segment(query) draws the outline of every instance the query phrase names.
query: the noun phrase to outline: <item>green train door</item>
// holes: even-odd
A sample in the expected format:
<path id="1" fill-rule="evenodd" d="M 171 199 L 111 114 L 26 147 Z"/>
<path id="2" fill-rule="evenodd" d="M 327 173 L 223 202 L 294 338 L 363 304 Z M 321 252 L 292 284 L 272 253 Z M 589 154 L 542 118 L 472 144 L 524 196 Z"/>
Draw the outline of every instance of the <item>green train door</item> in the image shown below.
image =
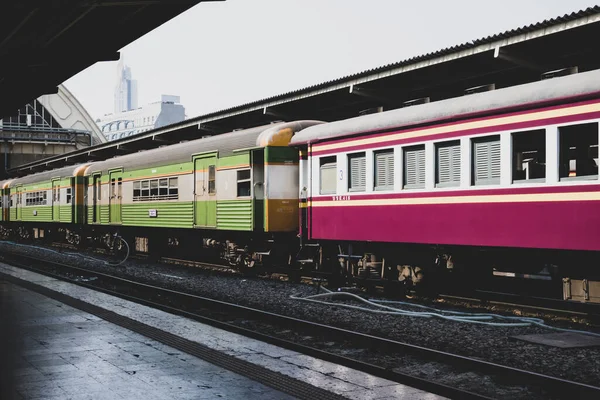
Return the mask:
<path id="1" fill-rule="evenodd" d="M 205 227 L 216 227 L 216 155 L 199 156 L 194 159 L 194 226 Z"/>
<path id="2" fill-rule="evenodd" d="M 18 187 L 16 190 L 16 220 L 22 220 L 22 216 L 23 198 L 23 191 L 22 187 Z"/>
<path id="3" fill-rule="evenodd" d="M 52 181 L 52 221 L 59 221 L 60 219 L 60 181 L 61 180 L 57 179 Z"/>
<path id="4" fill-rule="evenodd" d="M 118 224 L 122 223 L 122 170 L 117 171 L 113 171 L 109 172 L 109 223 L 114 224 Z"/>
<path id="5" fill-rule="evenodd" d="M 265 207 L 264 169 L 264 148 L 252 151 L 251 155 L 252 173 L 253 182 L 254 182 L 252 193 L 253 197 L 253 230 L 264 231 Z"/>

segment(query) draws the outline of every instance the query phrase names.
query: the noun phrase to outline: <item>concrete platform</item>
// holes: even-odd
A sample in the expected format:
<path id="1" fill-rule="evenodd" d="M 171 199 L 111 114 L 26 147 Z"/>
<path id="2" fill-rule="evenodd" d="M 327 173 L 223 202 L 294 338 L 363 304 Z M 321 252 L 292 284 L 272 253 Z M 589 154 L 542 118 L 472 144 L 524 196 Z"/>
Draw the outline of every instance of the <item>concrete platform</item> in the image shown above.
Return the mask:
<path id="1" fill-rule="evenodd" d="M 8 307 L 14 311 L 16 342 L 5 342 L 15 350 L 13 368 L 14 374 L 12 391 L 6 399 L 107 399 L 203 399 L 228 398 L 293 399 L 293 397 L 174 349 L 123 328 L 39 294 L 8 283 L 0 283 L 3 311 Z M 3 367 L 3 373 L 11 370 Z"/>
<path id="2" fill-rule="evenodd" d="M 294 397 L 263 384 L 261 379 L 250 379 L 242 374 L 235 373 L 79 310 L 42 295 L 5 282 L 1 286 L 3 311 L 9 298 L 12 309 L 17 310 L 22 348 L 13 348 L 17 354 L 15 367 L 16 377 L 13 393 L 16 399 L 174 399 L 254 398 L 267 399 L 290 399 Z M 438 396 L 358 371 L 284 349 L 125 300 L 0 263 L 0 275 L 32 283 L 44 290 L 65 294 L 72 298 L 84 301 L 121 316 L 168 332 L 240 361 L 252 363 L 259 371 L 276 373 L 305 385 L 326 390 L 333 398 L 362 399 L 443 399 Z"/>

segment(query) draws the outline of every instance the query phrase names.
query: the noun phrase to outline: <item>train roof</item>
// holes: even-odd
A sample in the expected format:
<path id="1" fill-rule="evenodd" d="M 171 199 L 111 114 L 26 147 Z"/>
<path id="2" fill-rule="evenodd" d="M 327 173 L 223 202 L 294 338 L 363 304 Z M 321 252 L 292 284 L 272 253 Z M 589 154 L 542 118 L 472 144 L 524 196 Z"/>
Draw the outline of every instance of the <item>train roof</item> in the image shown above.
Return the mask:
<path id="1" fill-rule="evenodd" d="M 81 175 L 82 170 L 90 164 L 88 163 L 84 164 L 79 164 L 42 172 L 13 179 L 15 180 L 8 181 L 8 188 L 12 188 L 18 185 L 22 185 L 26 184 L 50 181 L 54 178 L 63 178 L 72 177 L 76 176 Z"/>
<path id="2" fill-rule="evenodd" d="M 423 104 L 334 122 L 317 126 L 310 127 L 297 133 L 290 142 L 291 146 L 304 145 L 358 134 L 375 133 L 421 125 L 429 123 L 434 123 L 515 110 L 543 106 L 575 99 L 596 96 L 600 96 L 600 69 L 566 76 L 480 93 Z"/>
<path id="3" fill-rule="evenodd" d="M 135 169 L 155 167 L 192 161 L 192 156 L 199 153 L 217 151 L 220 157 L 234 154 L 234 150 L 262 147 L 270 145 L 287 146 L 290 138 L 295 132 L 313 125 L 323 123 L 320 121 L 297 121 L 270 124 L 199 139 L 122 156 L 115 157 L 104 161 L 94 163 L 87 169 L 86 176 L 100 171 L 105 172 L 113 168 Z"/>

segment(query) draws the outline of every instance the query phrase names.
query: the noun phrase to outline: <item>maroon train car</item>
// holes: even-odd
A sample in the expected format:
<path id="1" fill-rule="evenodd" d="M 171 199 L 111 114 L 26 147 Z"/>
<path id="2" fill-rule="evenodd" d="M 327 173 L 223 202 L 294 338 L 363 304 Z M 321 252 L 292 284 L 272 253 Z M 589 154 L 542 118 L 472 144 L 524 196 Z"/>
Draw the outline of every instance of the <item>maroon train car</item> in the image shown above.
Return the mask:
<path id="1" fill-rule="evenodd" d="M 585 263 L 596 263 L 600 244 L 600 182 L 598 176 L 598 155 L 600 108 L 600 69 L 557 78 L 394 110 L 311 127 L 296 134 L 290 144 L 300 149 L 300 206 L 303 210 L 303 233 L 305 243 L 319 243 L 321 258 L 326 246 L 331 246 L 330 257 L 348 270 L 365 269 L 370 263 L 370 274 L 384 276 L 401 265 L 424 265 L 432 259 L 445 260 L 445 268 L 452 269 L 459 253 L 464 265 L 481 265 L 483 260 L 473 255 L 484 249 L 490 269 L 505 264 L 541 267 L 549 264 L 560 267 L 561 278 L 576 270 L 586 275 L 596 271 L 574 265 L 573 256 Z"/>

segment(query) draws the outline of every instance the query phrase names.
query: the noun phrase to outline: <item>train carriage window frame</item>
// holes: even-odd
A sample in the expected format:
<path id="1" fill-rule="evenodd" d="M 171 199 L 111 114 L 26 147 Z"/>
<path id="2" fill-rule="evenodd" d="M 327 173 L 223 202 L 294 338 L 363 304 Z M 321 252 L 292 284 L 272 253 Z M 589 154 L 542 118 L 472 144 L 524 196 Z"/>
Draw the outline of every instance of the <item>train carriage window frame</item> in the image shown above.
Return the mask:
<path id="1" fill-rule="evenodd" d="M 352 153 L 347 155 L 348 164 L 347 168 L 348 168 L 347 180 L 348 184 L 348 192 L 365 192 L 366 190 L 367 165 L 366 160 L 366 152 L 359 152 L 357 153 Z"/>
<path id="2" fill-rule="evenodd" d="M 502 165 L 500 135 L 492 135 L 490 136 L 480 137 L 471 139 L 471 146 L 472 150 L 471 157 L 471 169 L 472 173 L 471 184 L 474 186 L 500 185 L 501 181 L 501 175 Z"/>
<path id="3" fill-rule="evenodd" d="M 208 194 L 211 195 L 216 195 L 216 165 L 212 164 L 208 166 Z"/>
<path id="4" fill-rule="evenodd" d="M 25 207 L 34 206 L 47 205 L 47 191 L 37 191 L 33 192 L 28 192 L 24 193 L 25 197 Z"/>
<path id="5" fill-rule="evenodd" d="M 158 201 L 173 200 L 178 200 L 178 177 L 161 177 L 163 178 L 146 179 L 133 181 L 132 188 L 132 200 L 135 202 Z"/>
<path id="6" fill-rule="evenodd" d="M 374 190 L 377 191 L 394 190 L 395 154 L 393 147 L 388 149 L 376 150 L 373 154 L 373 174 Z"/>
<path id="7" fill-rule="evenodd" d="M 94 195 L 94 199 L 100 201 L 102 196 L 101 195 L 101 176 L 102 175 L 98 174 L 93 176 L 93 183 L 94 189 L 93 193 Z"/>
<path id="8" fill-rule="evenodd" d="M 69 187 L 67 188 L 66 189 L 66 204 L 71 204 L 72 200 L 72 189 L 73 188 Z"/>
<path id="9" fill-rule="evenodd" d="M 558 162 L 559 166 L 559 181 L 598 180 L 598 122 L 593 122 L 589 123 L 576 124 L 558 127 L 558 135 L 559 149 L 558 154 L 559 158 Z"/>
<path id="10" fill-rule="evenodd" d="M 424 143 L 419 145 L 409 146 L 403 148 L 403 189 L 425 189 L 426 160 L 425 147 Z"/>
<path id="11" fill-rule="evenodd" d="M 170 200 L 178 200 L 178 177 L 170 177 L 168 183 L 169 187 L 168 191 L 168 195 Z"/>
<path id="12" fill-rule="evenodd" d="M 435 143 L 436 170 L 435 173 L 435 188 L 459 187 L 461 183 L 461 175 L 462 171 L 461 164 L 462 160 L 461 145 L 460 140 L 453 140 L 443 142 Z"/>
<path id="13" fill-rule="evenodd" d="M 319 160 L 319 194 L 324 195 L 332 195 L 336 194 L 337 190 L 337 156 L 329 156 L 327 157 L 321 157 Z"/>
<path id="14" fill-rule="evenodd" d="M 236 170 L 237 186 L 237 194 L 236 192 L 238 198 L 242 197 L 245 198 L 252 196 L 251 183 L 252 176 L 251 169 L 246 169 Z"/>
<path id="15" fill-rule="evenodd" d="M 533 130 L 515 132 L 511 133 L 512 164 L 511 171 L 513 183 L 533 183 L 538 182 L 542 183 L 546 181 L 546 167 L 547 163 L 546 158 L 546 129 L 537 129 Z"/>

